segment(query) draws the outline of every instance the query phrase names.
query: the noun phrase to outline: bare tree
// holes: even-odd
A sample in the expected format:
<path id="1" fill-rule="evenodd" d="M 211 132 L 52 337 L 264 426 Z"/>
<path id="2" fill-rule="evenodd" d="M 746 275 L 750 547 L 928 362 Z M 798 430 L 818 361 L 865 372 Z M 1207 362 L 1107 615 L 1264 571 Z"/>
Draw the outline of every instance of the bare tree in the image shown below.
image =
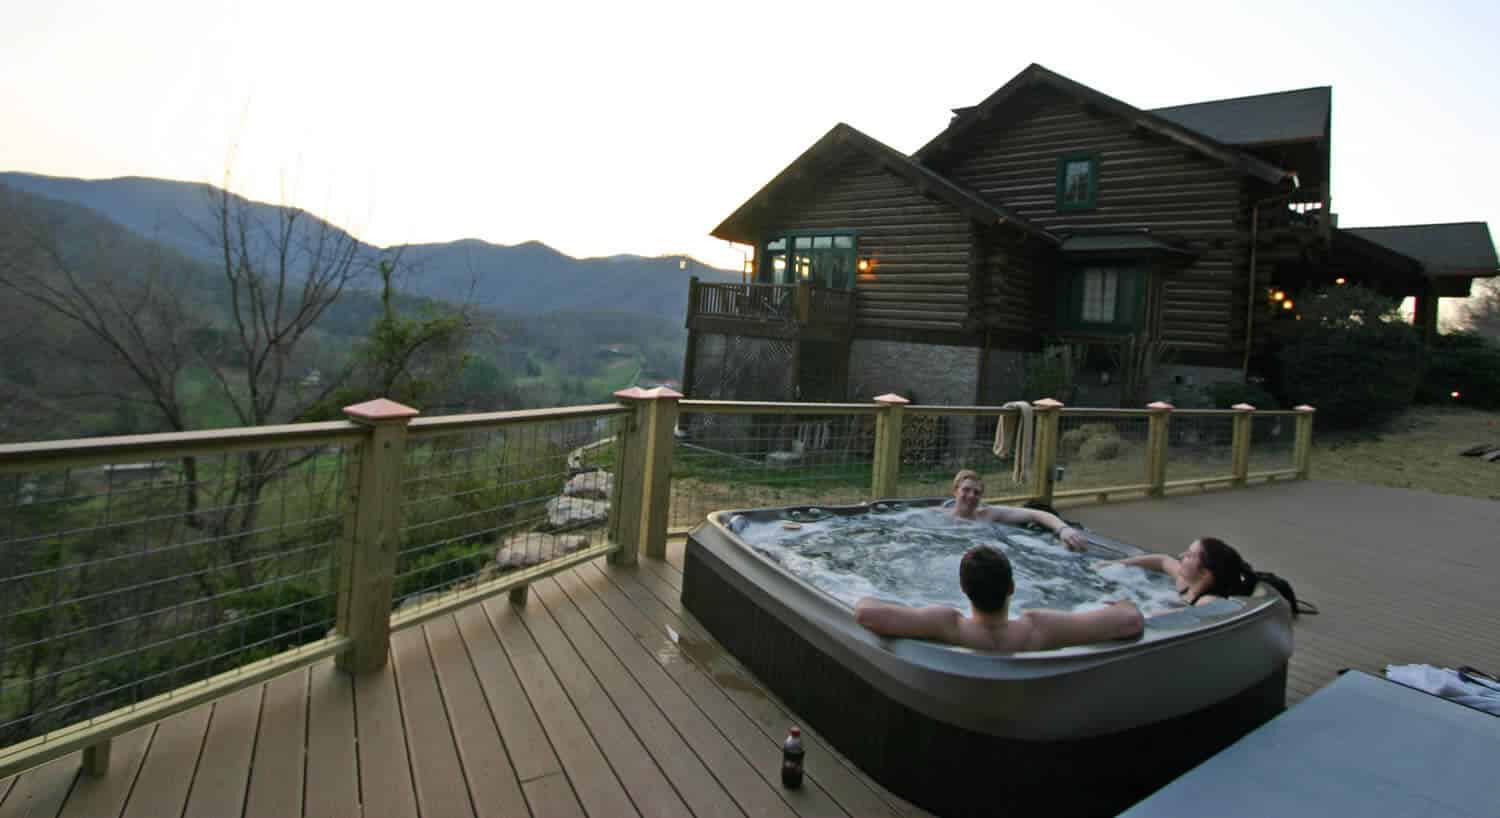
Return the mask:
<path id="1" fill-rule="evenodd" d="M 1500 278 L 1492 278 L 1476 282 L 1464 310 L 1464 321 L 1466 328 L 1492 339 L 1500 341 Z"/>

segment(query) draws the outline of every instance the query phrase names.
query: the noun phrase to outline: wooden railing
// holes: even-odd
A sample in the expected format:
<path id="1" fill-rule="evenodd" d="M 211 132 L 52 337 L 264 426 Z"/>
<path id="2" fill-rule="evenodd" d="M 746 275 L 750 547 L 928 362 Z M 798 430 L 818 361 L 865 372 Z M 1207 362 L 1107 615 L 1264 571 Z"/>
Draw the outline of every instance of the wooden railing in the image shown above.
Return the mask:
<path id="1" fill-rule="evenodd" d="M 0 535 L 33 525 L 20 519 L 47 499 L 37 473 L 144 460 L 165 463 L 297 448 L 309 454 L 278 462 L 334 463 L 345 500 L 327 564 L 337 613 L 328 632 L 267 657 L 244 653 L 237 665 L 105 713 L 95 713 L 0 749 L 0 779 L 71 752 L 85 750 L 85 769 L 100 775 L 108 768 L 110 737 L 331 656 L 345 672 L 368 673 L 386 662 L 390 634 L 501 593 L 524 605 L 527 587 L 536 580 L 599 556 L 627 564 L 641 554 L 661 558 L 676 520 L 669 516 L 685 491 L 724 490 L 718 508 L 764 501 L 732 493 L 777 477 L 803 495 L 779 504 L 824 502 L 825 487 L 859 499 L 942 494 L 957 451 L 988 451 L 991 442 L 976 433 L 979 422 L 1022 420 L 1019 409 L 912 405 L 892 394 L 862 404 L 805 404 L 686 401 L 669 389 L 616 392 L 617 404 L 415 419 L 416 411 L 381 399 L 346 409 L 352 421 L 0 446 L 0 502 L 11 485 L 10 505 L 0 503 Z M 1029 477 L 1014 493 L 990 498 L 1015 502 L 1136 493 L 1159 497 L 1175 489 L 1308 476 L 1313 411 L 1259 412 L 1244 404 L 1227 411 L 1183 410 L 1159 403 L 1142 410 L 1070 409 L 1046 399 L 1034 405 Z M 428 587 L 416 582 L 425 568 L 400 568 L 410 549 L 471 540 L 486 555 L 497 529 L 473 509 L 483 492 L 496 492 L 505 509 L 527 508 L 553 494 L 586 460 L 614 471 L 606 522 L 594 540 L 509 573 Z M 7 591 L 40 601 L 27 615 L 78 603 L 58 598 L 61 574 L 109 567 L 60 545 L 58 560 L 30 573 L 0 575 Z M 1058 490 L 1059 471 L 1083 432 L 1119 438 L 1109 472 L 1083 488 Z M 175 517 L 197 532 L 208 509 L 191 503 L 171 515 L 148 516 L 140 531 L 159 532 Z M 515 454 L 559 445 L 567 450 L 565 467 L 534 460 L 516 463 Z M 60 508 L 82 508 L 99 497 L 79 493 L 64 470 Z M 1172 480 L 1172 459 L 1192 455 L 1208 465 L 1190 477 Z M 26 538 L 27 543 L 64 542 L 82 529 L 66 526 Z M 459 496 L 463 514 L 431 514 L 429 506 Z M 256 541 L 247 535 L 208 540 L 209 549 Z M 175 603 L 165 618 L 192 626 L 190 612 Z M 284 548 L 287 516 L 256 529 L 275 532 Z M 398 611 L 392 612 L 402 582 L 417 590 Z M 229 479 L 200 463 L 198 476 L 205 484 Z M 186 564 L 172 581 L 190 585 L 197 569 Z M 106 516 L 115 491 L 105 491 L 106 532 L 123 524 Z M 316 528 L 318 517 L 310 513 L 289 528 Z M 33 643 L 41 648 L 75 634 L 53 634 Z M 709 459 L 689 465 L 689 452 Z M 208 627 L 185 636 L 215 635 Z M 582 428 L 592 442 L 578 445 Z M 450 526 L 423 534 L 427 525 Z"/>
<path id="2" fill-rule="evenodd" d="M 700 283 L 692 279 L 689 314 L 754 321 L 795 321 L 796 286 L 787 285 Z"/>
<path id="3" fill-rule="evenodd" d="M 855 297 L 854 291 L 818 287 L 805 283 L 792 285 L 703 283 L 695 277 L 690 280 L 688 318 L 702 317 L 764 323 L 781 323 L 833 328 L 847 328 L 853 324 Z"/>

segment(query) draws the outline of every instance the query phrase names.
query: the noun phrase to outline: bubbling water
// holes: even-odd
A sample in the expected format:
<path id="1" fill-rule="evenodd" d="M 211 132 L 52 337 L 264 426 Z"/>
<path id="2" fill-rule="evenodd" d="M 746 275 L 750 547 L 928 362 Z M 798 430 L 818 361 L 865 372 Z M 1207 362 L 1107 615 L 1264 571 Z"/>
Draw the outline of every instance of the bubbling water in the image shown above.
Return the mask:
<path id="1" fill-rule="evenodd" d="M 1172 581 L 1163 574 L 1116 564 L 1104 564 L 1098 555 L 1070 552 L 1052 537 L 1003 524 L 965 520 L 928 508 L 897 510 L 877 504 L 873 513 L 849 516 L 830 515 L 817 509 L 794 512 L 787 521 L 731 521 L 731 528 L 756 551 L 822 591 L 852 606 L 861 596 L 873 596 L 914 606 L 943 605 L 966 611 L 970 607 L 958 584 L 959 564 L 964 553 L 976 544 L 996 547 L 1010 559 L 1016 583 L 1010 612 L 1041 608 L 1066 611 L 1092 611 L 1117 600 L 1133 600 L 1146 614 L 1182 606 Z"/>

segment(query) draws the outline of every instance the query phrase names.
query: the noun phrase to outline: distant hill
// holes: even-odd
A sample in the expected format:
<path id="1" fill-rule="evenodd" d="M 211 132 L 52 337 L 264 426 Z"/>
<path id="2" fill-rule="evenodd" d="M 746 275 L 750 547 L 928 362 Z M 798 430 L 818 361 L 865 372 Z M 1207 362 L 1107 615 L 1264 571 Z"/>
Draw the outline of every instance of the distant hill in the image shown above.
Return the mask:
<path id="1" fill-rule="evenodd" d="M 414 274 L 403 284 L 410 293 L 451 301 L 469 302 L 522 315 L 563 310 L 640 312 L 675 320 L 684 318 L 688 276 L 696 275 L 706 281 L 738 281 L 740 273 L 711 267 L 690 259 L 686 269 L 680 269 L 681 256 L 651 257 L 624 255 L 578 260 L 536 241 L 509 246 L 467 239 L 448 243 L 417 245 L 407 248 L 404 258 Z M 135 233 L 174 248 L 190 257 L 213 262 L 219 249 L 203 234 L 211 222 L 211 201 L 218 190 L 209 185 L 139 177 L 87 180 L 8 172 L 0 173 L 0 184 L 22 191 L 86 207 Z M 257 218 L 273 219 L 278 206 L 248 201 Z M 368 245 L 370 253 L 382 249 Z"/>

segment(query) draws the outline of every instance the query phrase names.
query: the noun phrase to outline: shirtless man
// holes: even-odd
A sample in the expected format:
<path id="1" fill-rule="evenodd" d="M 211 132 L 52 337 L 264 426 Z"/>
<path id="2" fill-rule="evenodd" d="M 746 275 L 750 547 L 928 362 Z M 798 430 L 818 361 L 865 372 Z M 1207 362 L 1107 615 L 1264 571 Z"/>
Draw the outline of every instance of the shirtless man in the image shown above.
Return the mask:
<path id="1" fill-rule="evenodd" d="M 1104 609 L 1083 613 L 1031 610 L 1012 620 L 1008 614 L 1009 601 L 1015 587 L 1009 558 L 989 546 L 976 546 L 965 553 L 960 566 L 960 585 L 971 604 L 973 615 L 966 617 L 956 610 L 945 606 L 909 607 L 866 597 L 858 601 L 854 610 L 857 623 L 877 634 L 888 637 L 926 639 L 975 649 L 1008 652 L 1041 650 L 1135 637 L 1144 630 L 1144 618 L 1133 602 L 1117 602 Z"/>
<path id="2" fill-rule="evenodd" d="M 954 504 L 949 511 L 958 518 L 1020 525 L 1034 523 L 1054 533 L 1069 551 L 1085 551 L 1088 546 L 1088 539 L 1084 532 L 1067 524 L 1055 515 L 1042 510 L 999 506 L 981 505 L 984 485 L 977 472 L 966 469 L 958 472 L 953 479 Z"/>

